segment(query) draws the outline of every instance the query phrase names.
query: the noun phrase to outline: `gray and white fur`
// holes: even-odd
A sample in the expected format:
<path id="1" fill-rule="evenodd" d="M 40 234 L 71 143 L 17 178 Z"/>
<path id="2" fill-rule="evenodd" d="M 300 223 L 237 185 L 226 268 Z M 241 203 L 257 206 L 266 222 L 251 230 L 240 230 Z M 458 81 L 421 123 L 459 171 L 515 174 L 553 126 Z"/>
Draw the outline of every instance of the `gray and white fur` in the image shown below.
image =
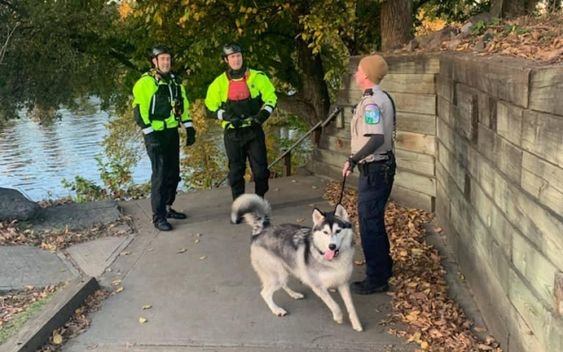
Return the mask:
<path id="1" fill-rule="evenodd" d="M 304 295 L 289 288 L 287 284 L 290 273 L 313 290 L 329 308 L 335 321 L 339 324 L 343 322 L 343 314 L 341 308 L 330 295 L 328 288 L 336 288 L 344 301 L 352 327 L 357 331 L 363 330 L 353 303 L 349 285 L 353 269 L 354 246 L 352 225 L 345 209 L 339 204 L 334 212 L 324 213 L 317 209 L 313 210 L 312 216 L 313 224 L 312 228 L 294 224 L 271 225 L 270 220 L 271 207 L 267 201 L 254 194 L 244 194 L 236 199 L 232 205 L 231 222 L 238 223 L 244 221 L 252 227 L 252 237 L 250 255 L 252 265 L 262 283 L 261 295 L 274 315 L 284 316 L 288 313 L 273 301 L 273 294 L 281 288 L 293 299 L 302 299 Z"/>

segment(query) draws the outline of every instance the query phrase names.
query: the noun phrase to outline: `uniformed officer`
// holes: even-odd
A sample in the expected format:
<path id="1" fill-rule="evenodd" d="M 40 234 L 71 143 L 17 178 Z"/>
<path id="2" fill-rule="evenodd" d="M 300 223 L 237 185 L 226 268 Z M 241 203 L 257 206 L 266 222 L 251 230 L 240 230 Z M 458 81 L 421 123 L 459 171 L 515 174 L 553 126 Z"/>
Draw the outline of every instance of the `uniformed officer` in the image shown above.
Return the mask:
<path id="1" fill-rule="evenodd" d="M 176 211 L 171 207 L 175 199 L 178 184 L 180 180 L 179 153 L 179 137 L 178 128 L 181 124 L 185 127 L 187 135 L 187 145 L 192 145 L 195 141 L 196 132 L 193 126 L 188 110 L 189 104 L 184 87 L 180 84 L 179 80 L 171 71 L 171 52 L 166 48 L 159 45 L 151 49 L 149 56 L 153 68 L 144 74 L 135 84 L 133 90 L 134 100 L 133 104 L 135 120 L 142 130 L 147 151 L 151 164 L 152 171 L 151 180 L 151 203 L 154 226 L 162 231 L 169 231 L 173 228 L 167 219 L 186 219 L 186 214 Z"/>
<path id="2" fill-rule="evenodd" d="M 268 181 L 270 173 L 268 169 L 268 163 L 264 132 L 261 125 L 269 118 L 275 107 L 277 100 L 274 87 L 264 72 L 247 68 L 244 64 L 241 47 L 237 44 L 232 43 L 224 46 L 222 50 L 222 57 L 227 66 L 227 70 L 217 77 L 208 88 L 205 103 L 209 116 L 221 120 L 221 124 L 224 129 L 224 142 L 229 164 L 229 171 L 228 178 L 232 193 L 233 200 L 245 192 L 245 185 L 244 176 L 246 168 L 246 160 L 249 160 L 255 184 L 255 193 L 263 198 L 269 188 Z"/>
<path id="3" fill-rule="evenodd" d="M 388 290 L 388 280 L 392 274 L 392 260 L 390 256 L 390 247 L 385 228 L 384 217 L 385 206 L 390 194 L 394 179 L 396 165 L 393 150 L 394 116 L 395 117 L 394 105 L 391 99 L 378 85 L 388 71 L 388 65 L 380 55 L 371 55 L 361 59 L 355 74 L 355 79 L 357 86 L 365 92 L 357 105 L 350 125 L 351 133 L 351 154 L 343 167 L 343 176 L 348 176 L 356 165 L 360 171 L 358 190 L 358 210 L 361 240 L 366 262 L 366 277 L 363 281 L 355 282 L 351 285 L 352 291 L 359 294 L 371 294 Z"/>

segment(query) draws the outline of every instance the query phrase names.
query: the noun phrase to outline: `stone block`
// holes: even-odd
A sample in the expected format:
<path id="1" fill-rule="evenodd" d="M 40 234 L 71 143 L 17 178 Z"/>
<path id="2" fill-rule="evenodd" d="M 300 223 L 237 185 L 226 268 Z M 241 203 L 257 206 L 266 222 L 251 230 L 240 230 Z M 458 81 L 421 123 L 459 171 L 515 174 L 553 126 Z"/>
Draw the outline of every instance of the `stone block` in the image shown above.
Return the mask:
<path id="1" fill-rule="evenodd" d="M 453 180 L 461 192 L 465 189 L 465 171 L 459 162 L 455 157 L 444 145 L 439 142 L 438 145 L 438 159 Z"/>
<path id="2" fill-rule="evenodd" d="M 435 155 L 435 143 L 436 137 L 434 136 L 408 132 L 398 131 L 396 137 L 396 146 L 402 149 L 426 154 L 431 155 Z"/>
<path id="3" fill-rule="evenodd" d="M 508 179 L 516 184 L 520 184 L 522 159 L 522 151 L 518 148 L 489 129 L 479 123 L 479 128 L 478 151 L 493 163 Z"/>
<path id="4" fill-rule="evenodd" d="M 548 114 L 535 112 L 526 109 L 523 117 L 522 140 L 522 147 L 529 152 L 539 156 L 546 160 L 551 162 L 563 168 L 563 118 Z"/>
<path id="5" fill-rule="evenodd" d="M 524 108 L 528 107 L 528 85 L 531 69 L 525 65 L 522 60 L 496 56 L 486 57 L 477 57 L 465 55 L 457 55 L 445 54 L 450 56 L 453 61 L 453 69 L 454 80 L 477 89 L 490 95 L 493 97 L 507 101 Z"/>
<path id="6" fill-rule="evenodd" d="M 496 132 L 503 137 L 515 145 L 519 147 L 521 143 L 522 123 L 523 109 L 505 102 L 503 101 L 498 101 L 497 106 L 497 123 Z"/>
<path id="7" fill-rule="evenodd" d="M 449 102 L 449 101 L 442 97 L 438 96 L 437 99 L 437 114 L 438 118 L 442 120 L 449 125 L 453 124 L 452 123 L 453 117 L 452 109 L 453 111 L 453 103 Z"/>
<path id="8" fill-rule="evenodd" d="M 392 95 L 398 112 L 406 112 L 423 114 L 432 115 L 436 115 L 436 94 L 424 94 L 402 93 L 395 93 Z"/>
<path id="9" fill-rule="evenodd" d="M 455 252 L 460 266 L 482 315 L 493 336 L 500 342 L 501 346 L 508 346 L 509 331 L 510 311 L 511 305 L 506 293 L 500 283 L 495 278 L 488 265 L 481 265 L 475 258 L 474 251 L 470 244 L 460 241 Z"/>
<path id="10" fill-rule="evenodd" d="M 395 181 L 394 185 L 396 185 L 431 196 L 436 197 L 435 177 L 422 175 L 416 173 L 410 172 L 399 167 L 395 176 Z"/>
<path id="11" fill-rule="evenodd" d="M 453 110 L 454 116 L 453 127 L 456 132 L 470 141 L 475 142 L 477 137 L 478 109 L 478 98 L 477 91 L 471 88 L 461 84 L 455 84 L 455 106 Z"/>
<path id="12" fill-rule="evenodd" d="M 540 68 L 534 68 L 531 73 L 530 84 L 530 104 L 529 108 L 533 110 L 550 113 L 563 116 L 563 99 L 561 99 L 563 88 L 563 67 L 559 66 L 551 66 Z"/>
<path id="13" fill-rule="evenodd" d="M 519 231 L 507 220 L 505 216 L 499 208 L 494 205 L 491 209 L 491 234 L 494 238 L 497 243 L 501 246 L 506 257 L 511 261 L 512 255 L 512 238 L 514 233 Z"/>
<path id="14" fill-rule="evenodd" d="M 563 169 L 545 161 L 545 160 L 527 152 L 523 152 L 521 187 L 537 199 L 539 203 L 544 205 L 552 210 L 556 214 L 563 214 Z"/>
<path id="15" fill-rule="evenodd" d="M 554 304 L 554 309 L 556 313 L 560 316 L 563 316 L 563 272 L 560 271 L 556 273 L 554 280 L 554 297 L 555 295 Z"/>
<path id="16" fill-rule="evenodd" d="M 380 84 L 382 89 L 391 93 L 399 92 L 406 93 L 436 94 L 435 79 L 435 74 L 423 74 L 401 73 L 388 73 Z"/>
<path id="17" fill-rule="evenodd" d="M 512 144 L 506 140 L 495 135 L 495 143 L 493 163 L 504 173 L 509 180 L 515 184 L 519 184 L 520 183 L 522 168 L 522 150 Z"/>
<path id="18" fill-rule="evenodd" d="M 397 115 L 397 130 L 424 134 L 429 135 L 436 135 L 436 116 L 434 115 L 416 114 L 412 113 L 400 112 Z"/>
<path id="19" fill-rule="evenodd" d="M 436 193 L 435 212 L 437 216 L 437 222 L 443 226 L 446 226 L 450 222 L 450 218 L 449 207 L 450 201 L 447 194 L 448 194 L 445 188 L 444 183 L 437 179 L 436 186 Z"/>
<path id="20" fill-rule="evenodd" d="M 549 311 L 539 297 L 534 294 L 530 289 L 528 283 L 524 281 L 516 271 L 511 269 L 509 273 L 510 288 L 508 294 L 510 300 L 529 327 L 531 331 L 537 338 L 542 347 L 542 351 L 548 351 L 548 334 L 551 320 Z"/>
<path id="21" fill-rule="evenodd" d="M 510 337 L 508 343 L 511 352 L 519 352 L 542 351 L 543 348 L 534 332 L 518 311 L 514 306 L 510 305 L 509 308 L 510 315 L 508 321 Z"/>
<path id="22" fill-rule="evenodd" d="M 34 218 L 39 214 L 41 207 L 36 203 L 26 198 L 23 194 L 16 190 L 7 188 L 0 187 L 0 221 L 11 220 L 26 220 Z"/>
<path id="23" fill-rule="evenodd" d="M 516 269 L 526 278 L 534 292 L 536 292 L 544 302 L 553 302 L 554 278 L 558 270 L 554 265 L 541 254 L 535 246 L 530 243 L 528 239 L 518 233 L 514 233 L 512 237 L 512 262 Z"/>
<path id="24" fill-rule="evenodd" d="M 454 81 L 445 77 L 441 75 L 438 75 L 436 79 L 436 92 L 439 98 L 441 98 L 447 101 L 448 102 L 453 103 L 454 93 Z"/>
<path id="25" fill-rule="evenodd" d="M 434 203 L 435 205 L 434 197 L 423 193 L 418 192 L 408 188 L 403 187 L 397 184 L 394 184 L 391 194 L 391 199 L 395 200 L 400 204 L 405 206 L 412 207 L 429 211 L 434 211 Z"/>
<path id="26" fill-rule="evenodd" d="M 563 237 L 563 223 L 559 217 L 542 207 L 531 197 L 516 187 L 505 181 L 501 174 L 495 173 L 494 178 L 494 198 L 495 203 L 513 226 L 520 230 L 522 234 L 538 247 L 541 252 L 553 263 L 559 268 L 563 267 Z"/>
<path id="27" fill-rule="evenodd" d="M 435 172 L 435 160 L 434 156 L 409 151 L 398 148 L 396 148 L 395 153 L 396 158 L 398 167 L 402 169 L 415 172 L 419 174 L 430 176 L 434 176 Z"/>
<path id="28" fill-rule="evenodd" d="M 478 111 L 479 109 L 478 118 L 478 122 L 491 129 L 495 131 L 496 126 L 492 123 L 496 121 L 496 113 L 497 109 L 496 105 L 498 100 L 487 94 L 482 92 L 478 92 Z"/>
<path id="29" fill-rule="evenodd" d="M 560 316 L 556 316 L 552 315 L 551 324 L 550 324 L 547 338 L 548 352 L 558 352 L 563 351 L 563 320 Z"/>

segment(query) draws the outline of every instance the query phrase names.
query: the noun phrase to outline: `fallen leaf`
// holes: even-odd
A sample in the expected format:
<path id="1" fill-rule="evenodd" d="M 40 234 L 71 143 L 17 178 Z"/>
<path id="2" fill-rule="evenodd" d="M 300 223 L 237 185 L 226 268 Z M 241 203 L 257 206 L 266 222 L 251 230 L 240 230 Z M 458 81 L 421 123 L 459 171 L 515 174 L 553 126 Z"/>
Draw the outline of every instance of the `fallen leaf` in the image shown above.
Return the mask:
<path id="1" fill-rule="evenodd" d="M 204 260 L 208 257 L 206 256 L 202 256 L 198 259 L 203 260 Z"/>
<path id="2" fill-rule="evenodd" d="M 200 241 L 200 239 L 197 239 L 193 241 L 195 242 L 193 243 L 198 244 Z"/>
<path id="3" fill-rule="evenodd" d="M 125 256 L 130 254 L 130 252 L 126 251 L 124 251 L 120 253 L 120 256 Z"/>
<path id="4" fill-rule="evenodd" d="M 147 319 L 143 317 L 139 317 L 139 323 L 143 324 L 149 321 L 147 320 L 149 319 Z"/>
<path id="5" fill-rule="evenodd" d="M 187 248 L 182 248 L 176 252 L 178 253 L 176 254 L 179 254 L 183 253 L 187 251 Z"/>
<path id="6" fill-rule="evenodd" d="M 63 337 L 59 334 L 57 333 L 53 335 L 53 344 L 57 345 L 61 345 L 63 342 Z"/>
<path id="7" fill-rule="evenodd" d="M 120 287 L 116 289 L 115 292 L 118 293 L 122 292 L 124 289 L 123 287 Z"/>
<path id="8" fill-rule="evenodd" d="M 143 310 L 147 310 L 152 308 L 152 305 L 143 305 L 142 308 Z"/>

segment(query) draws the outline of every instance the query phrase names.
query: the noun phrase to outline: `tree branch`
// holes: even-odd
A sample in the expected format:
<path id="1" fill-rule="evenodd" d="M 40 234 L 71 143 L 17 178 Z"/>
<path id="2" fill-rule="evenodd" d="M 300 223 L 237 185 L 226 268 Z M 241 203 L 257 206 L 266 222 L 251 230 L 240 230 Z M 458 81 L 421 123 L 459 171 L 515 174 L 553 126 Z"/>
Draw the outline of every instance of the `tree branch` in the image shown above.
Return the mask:
<path id="1" fill-rule="evenodd" d="M 9 41 L 15 30 L 18 26 L 20 24 L 16 23 L 12 29 L 8 29 L 8 33 L 6 39 L 4 43 L 0 49 L 0 64 L 4 63 L 3 62 L 4 57 L 8 49 L 8 47 Z"/>

